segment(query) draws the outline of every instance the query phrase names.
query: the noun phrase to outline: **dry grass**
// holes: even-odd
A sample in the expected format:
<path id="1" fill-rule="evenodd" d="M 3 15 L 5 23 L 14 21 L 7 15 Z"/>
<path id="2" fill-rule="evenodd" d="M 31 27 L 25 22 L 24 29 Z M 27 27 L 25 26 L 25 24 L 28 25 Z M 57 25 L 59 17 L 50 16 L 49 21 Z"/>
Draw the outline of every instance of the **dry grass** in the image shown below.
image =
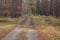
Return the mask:
<path id="1" fill-rule="evenodd" d="M 49 36 L 48 31 L 44 30 L 41 30 L 37 31 L 38 36 L 38 40 L 49 40 Z"/>
<path id="2" fill-rule="evenodd" d="M 44 40 L 42 39 L 47 40 L 60 40 L 60 31 L 59 31 L 55 28 L 52 26 L 48 26 L 44 28 L 35 27 L 37 28 L 35 29 L 38 35 L 38 40 Z"/>
<path id="3" fill-rule="evenodd" d="M 44 40 L 60 40 L 60 36 L 57 36 L 60 35 L 60 31 L 58 29 L 60 29 L 59 27 L 58 27 L 59 25 L 58 25 L 59 24 L 58 22 L 60 22 L 60 19 L 51 16 L 48 16 L 48 17 L 47 16 L 32 16 L 33 19 L 35 23 L 35 28 L 38 34 L 38 39 L 40 40 L 40 39 L 43 40 L 44 39 Z M 57 23 L 56 22 L 57 22 Z"/>
<path id="4" fill-rule="evenodd" d="M 14 27 L 4 28 L 0 28 L 0 38 L 2 38 L 8 34 L 9 32 L 15 28 L 15 25 Z"/>
<path id="5" fill-rule="evenodd" d="M 30 20 L 29 18 L 24 26 L 25 29 L 29 29 L 30 27 Z"/>
<path id="6" fill-rule="evenodd" d="M 10 31 L 17 27 L 18 24 L 24 19 L 24 17 L 23 18 L 0 18 L 0 21 L 3 20 L 2 22 L 0 22 L 0 39 L 3 38 L 4 36 L 7 35 Z M 4 21 L 4 22 L 3 22 Z"/>

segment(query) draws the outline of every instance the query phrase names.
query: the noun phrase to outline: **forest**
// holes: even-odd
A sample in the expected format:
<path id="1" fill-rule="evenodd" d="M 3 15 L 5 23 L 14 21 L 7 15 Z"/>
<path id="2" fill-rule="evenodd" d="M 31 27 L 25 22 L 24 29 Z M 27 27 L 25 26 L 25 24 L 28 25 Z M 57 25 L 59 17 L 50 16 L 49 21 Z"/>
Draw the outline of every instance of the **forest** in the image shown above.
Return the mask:
<path id="1" fill-rule="evenodd" d="M 60 0 L 0 0 L 0 40 L 60 40 Z"/>
<path id="2" fill-rule="evenodd" d="M 27 7 L 30 8 L 31 13 L 35 15 L 55 16 L 55 17 L 59 17 L 60 16 L 60 0 L 33 0 L 33 1 L 29 0 L 29 2 L 27 4 L 29 4 L 30 7 Z M 8 17 L 9 16 L 9 17 L 19 17 L 19 16 L 22 16 L 23 13 L 23 5 L 24 3 L 23 3 L 23 0 L 0 0 L 0 17 Z M 31 2 L 30 2 L 31 1 Z"/>
<path id="3" fill-rule="evenodd" d="M 49 15 L 59 17 L 60 15 L 60 0 L 41 0 L 40 4 L 39 1 L 39 0 L 37 0 L 37 10 L 38 10 L 40 11 L 37 11 L 39 14 L 49 16 Z M 39 7 L 39 5 L 40 5 L 40 6 Z M 40 8 L 41 9 L 39 9 L 39 8 Z"/>

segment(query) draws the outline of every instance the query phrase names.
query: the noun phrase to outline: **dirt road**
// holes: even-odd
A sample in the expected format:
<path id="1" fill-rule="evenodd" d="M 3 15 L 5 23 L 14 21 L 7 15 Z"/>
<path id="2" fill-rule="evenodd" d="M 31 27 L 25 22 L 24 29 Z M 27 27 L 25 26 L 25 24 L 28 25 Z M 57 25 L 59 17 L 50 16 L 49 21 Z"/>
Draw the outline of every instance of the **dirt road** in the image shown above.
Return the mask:
<path id="1" fill-rule="evenodd" d="M 37 34 L 35 30 L 33 29 L 35 29 L 34 22 L 30 16 L 30 28 L 28 32 L 27 33 L 27 39 L 30 40 L 37 40 Z"/>
<path id="2" fill-rule="evenodd" d="M 28 18 L 29 17 L 25 17 L 25 18 L 21 23 L 20 25 L 19 23 L 19 26 L 6 35 L 5 38 L 1 39 L 4 40 L 16 40 L 19 35 L 21 32 L 21 30 L 26 22 Z"/>
<path id="3" fill-rule="evenodd" d="M 27 40 L 37 40 L 37 34 L 35 30 L 34 31 L 35 28 L 34 23 L 31 17 L 29 17 L 26 16 L 25 18 L 21 23 L 20 25 L 19 23 L 19 26 L 6 35 L 5 38 L 1 39 L 4 40 L 17 40 L 20 35 L 19 34 L 23 31 L 21 30 L 25 27 L 23 27 L 26 22 L 28 19 L 29 18 L 30 20 L 30 27 L 29 25 L 30 28 L 26 34 Z"/>

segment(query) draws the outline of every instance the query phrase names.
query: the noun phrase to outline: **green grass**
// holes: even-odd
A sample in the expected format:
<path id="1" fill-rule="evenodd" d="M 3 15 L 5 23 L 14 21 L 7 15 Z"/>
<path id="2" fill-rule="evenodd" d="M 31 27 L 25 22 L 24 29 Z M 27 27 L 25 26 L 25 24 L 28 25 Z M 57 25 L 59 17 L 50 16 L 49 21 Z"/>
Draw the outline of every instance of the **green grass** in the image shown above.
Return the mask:
<path id="1" fill-rule="evenodd" d="M 6 27 L 15 26 L 19 24 L 24 18 L 25 17 L 21 17 L 17 18 L 0 18 L 0 27 Z"/>
<path id="2" fill-rule="evenodd" d="M 50 40 L 60 40 L 60 36 L 55 35 L 55 36 L 50 37 Z"/>
<path id="3" fill-rule="evenodd" d="M 60 40 L 60 36 L 59 38 L 58 36 L 53 39 L 55 40 Z"/>
<path id="4" fill-rule="evenodd" d="M 27 28 L 31 27 L 30 26 L 30 19 L 28 19 L 24 27 Z"/>
<path id="5" fill-rule="evenodd" d="M 45 17 L 41 16 L 36 17 L 35 15 L 33 18 L 33 19 L 35 23 L 35 25 L 38 25 L 43 26 L 47 25 L 46 20 L 45 22 Z"/>
<path id="6" fill-rule="evenodd" d="M 60 22 L 53 22 L 52 24 L 56 26 L 60 26 Z"/>
<path id="7" fill-rule="evenodd" d="M 40 27 L 43 26 L 48 26 L 46 25 L 50 26 L 53 26 L 59 29 L 57 30 L 60 30 L 60 23 L 59 19 L 52 16 L 32 16 L 35 23 L 35 25 L 40 25 Z"/>

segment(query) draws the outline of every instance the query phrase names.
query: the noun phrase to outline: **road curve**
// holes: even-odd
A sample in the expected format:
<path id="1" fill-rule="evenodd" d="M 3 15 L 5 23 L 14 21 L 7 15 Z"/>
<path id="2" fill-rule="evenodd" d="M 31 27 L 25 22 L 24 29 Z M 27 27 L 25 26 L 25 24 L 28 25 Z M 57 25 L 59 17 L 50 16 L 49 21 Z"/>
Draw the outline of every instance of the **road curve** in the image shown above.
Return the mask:
<path id="1" fill-rule="evenodd" d="M 28 18 L 29 17 L 25 17 L 25 18 L 21 23 L 20 25 L 19 23 L 19 26 L 6 35 L 5 38 L 1 39 L 4 40 L 16 40 L 19 36 L 19 35 L 21 32 L 21 28 L 23 28 L 23 26 L 26 22 Z"/>

